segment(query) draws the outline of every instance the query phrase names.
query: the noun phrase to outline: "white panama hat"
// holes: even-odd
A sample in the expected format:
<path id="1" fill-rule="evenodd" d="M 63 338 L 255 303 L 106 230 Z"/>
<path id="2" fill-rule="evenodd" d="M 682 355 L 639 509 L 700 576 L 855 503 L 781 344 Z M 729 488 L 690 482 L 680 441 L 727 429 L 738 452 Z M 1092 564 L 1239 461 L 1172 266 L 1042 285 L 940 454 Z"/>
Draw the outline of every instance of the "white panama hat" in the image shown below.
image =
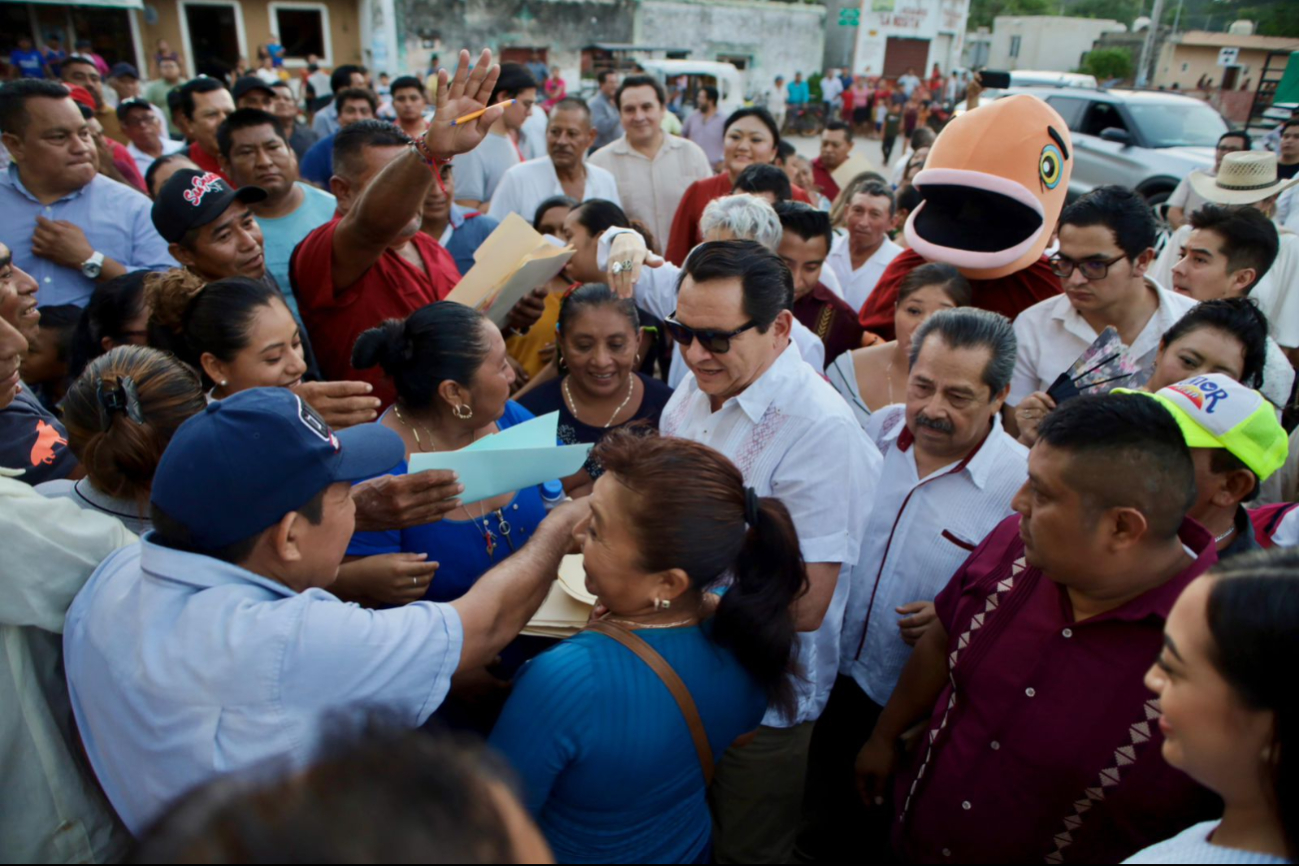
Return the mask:
<path id="1" fill-rule="evenodd" d="M 1197 195 L 1209 202 L 1222 205 L 1248 205 L 1264 200 L 1283 191 L 1298 182 L 1299 178 L 1288 180 L 1277 179 L 1277 156 L 1271 152 L 1257 151 L 1244 151 L 1225 154 L 1217 175 L 1213 176 L 1197 171 L 1189 174 L 1189 182 Z"/>

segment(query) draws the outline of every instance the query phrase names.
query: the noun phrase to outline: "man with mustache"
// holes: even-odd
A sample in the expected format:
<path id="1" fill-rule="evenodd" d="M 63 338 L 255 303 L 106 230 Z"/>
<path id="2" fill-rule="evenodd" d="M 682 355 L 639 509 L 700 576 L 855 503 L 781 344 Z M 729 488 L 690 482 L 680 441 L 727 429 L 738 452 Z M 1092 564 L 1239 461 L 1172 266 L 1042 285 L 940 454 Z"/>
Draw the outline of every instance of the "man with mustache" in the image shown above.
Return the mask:
<path id="1" fill-rule="evenodd" d="M 616 179 L 608 170 L 585 163 L 585 155 L 595 138 L 590 109 L 581 99 L 568 98 L 556 104 L 550 115 L 546 136 L 547 156 L 515 165 L 505 172 L 490 202 L 488 214 L 499 221 L 512 212 L 531 222 L 539 205 L 548 198 L 558 195 L 566 195 L 579 202 L 589 199 L 605 199 L 621 206 Z"/>
<path id="2" fill-rule="evenodd" d="M 910 374 L 904 403 L 873 414 L 867 429 L 884 456 L 881 478 L 852 577 L 841 642 L 839 674 L 828 704 L 816 726 L 811 746 L 804 828 L 798 843 L 802 855 L 826 863 L 851 850 L 861 850 L 863 829 L 869 826 L 881 847 L 887 843 L 887 822 L 866 814 L 854 785 L 853 763 L 890 696 L 916 642 L 936 620 L 933 599 L 983 538 L 1012 513 L 1011 500 L 1026 477 L 1027 450 L 1003 429 L 999 413 L 1008 392 L 1017 346 L 1011 322 L 999 314 L 968 307 L 939 311 L 918 328 L 911 343 Z"/>

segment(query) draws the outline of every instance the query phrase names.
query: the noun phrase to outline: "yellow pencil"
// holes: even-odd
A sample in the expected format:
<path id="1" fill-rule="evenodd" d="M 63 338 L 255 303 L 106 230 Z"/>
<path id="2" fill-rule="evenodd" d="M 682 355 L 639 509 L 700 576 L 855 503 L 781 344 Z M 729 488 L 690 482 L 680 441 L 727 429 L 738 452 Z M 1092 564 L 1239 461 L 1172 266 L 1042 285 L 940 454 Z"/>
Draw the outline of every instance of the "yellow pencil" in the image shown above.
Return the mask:
<path id="1" fill-rule="evenodd" d="M 451 125 L 455 126 L 475 120 L 479 118 L 490 109 L 485 108 L 456 119 L 452 121 Z M 513 104 L 517 100 L 511 99 L 497 104 L 503 106 L 508 106 Z"/>

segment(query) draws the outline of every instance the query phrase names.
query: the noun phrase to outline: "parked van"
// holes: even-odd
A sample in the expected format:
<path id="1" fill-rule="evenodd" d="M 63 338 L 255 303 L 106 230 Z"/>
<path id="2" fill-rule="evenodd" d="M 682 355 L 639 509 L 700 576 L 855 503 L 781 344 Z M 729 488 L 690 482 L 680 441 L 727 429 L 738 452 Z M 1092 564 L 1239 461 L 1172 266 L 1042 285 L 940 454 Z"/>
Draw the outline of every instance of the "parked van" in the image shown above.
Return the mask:
<path id="1" fill-rule="evenodd" d="M 688 60 L 646 59 L 637 61 L 647 73 L 659 79 L 669 92 L 684 76 L 685 80 L 684 114 L 688 115 L 693 109 L 695 97 L 700 87 L 707 86 L 717 87 L 719 94 L 719 113 L 723 118 L 744 105 L 745 95 L 745 85 L 744 74 L 732 64 L 724 62 Z"/>

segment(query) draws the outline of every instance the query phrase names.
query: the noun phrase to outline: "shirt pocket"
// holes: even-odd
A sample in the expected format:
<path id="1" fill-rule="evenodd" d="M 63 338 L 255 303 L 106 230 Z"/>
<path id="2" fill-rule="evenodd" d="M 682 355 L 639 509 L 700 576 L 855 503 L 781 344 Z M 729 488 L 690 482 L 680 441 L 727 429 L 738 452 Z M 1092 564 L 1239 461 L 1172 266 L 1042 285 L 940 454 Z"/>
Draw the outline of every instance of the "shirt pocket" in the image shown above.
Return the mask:
<path id="1" fill-rule="evenodd" d="M 974 551 L 978 545 L 978 541 L 974 541 L 964 537 L 967 533 L 962 530 L 943 529 L 940 536 L 949 543 L 969 553 Z"/>

